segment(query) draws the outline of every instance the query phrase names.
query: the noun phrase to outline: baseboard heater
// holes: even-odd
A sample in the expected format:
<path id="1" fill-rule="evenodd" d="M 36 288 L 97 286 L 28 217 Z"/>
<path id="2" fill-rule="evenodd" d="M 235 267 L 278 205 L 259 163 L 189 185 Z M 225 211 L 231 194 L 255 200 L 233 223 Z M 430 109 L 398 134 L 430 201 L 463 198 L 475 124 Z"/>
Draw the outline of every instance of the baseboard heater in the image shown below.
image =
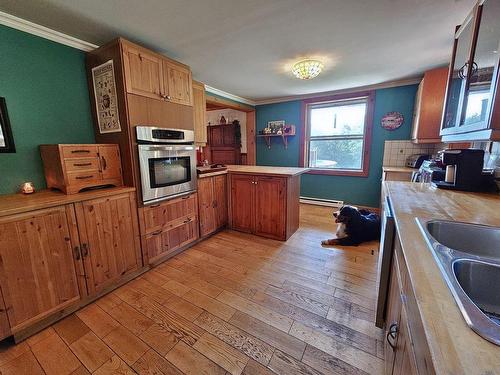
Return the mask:
<path id="1" fill-rule="evenodd" d="M 334 200 L 316 198 L 308 197 L 302 197 L 301 195 L 300 199 L 300 203 L 316 205 L 341 208 L 344 204 L 344 201 Z"/>

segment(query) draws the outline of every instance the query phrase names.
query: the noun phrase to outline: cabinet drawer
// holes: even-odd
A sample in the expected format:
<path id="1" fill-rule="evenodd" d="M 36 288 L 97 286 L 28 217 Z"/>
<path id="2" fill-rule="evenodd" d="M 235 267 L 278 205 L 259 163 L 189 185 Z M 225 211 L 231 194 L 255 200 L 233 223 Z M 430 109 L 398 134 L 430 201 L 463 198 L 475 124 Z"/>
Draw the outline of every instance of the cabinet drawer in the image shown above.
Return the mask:
<path id="1" fill-rule="evenodd" d="M 67 177 L 68 179 L 68 185 L 90 185 L 95 183 L 99 183 L 101 179 L 99 170 L 95 171 L 82 171 L 78 172 L 68 173 Z"/>
<path id="2" fill-rule="evenodd" d="M 93 171 L 99 171 L 100 166 L 99 163 L 99 159 L 95 158 L 82 158 L 80 159 L 69 159 L 65 160 L 65 167 L 67 172 L 84 171 L 82 170 Z"/>
<path id="3" fill-rule="evenodd" d="M 163 228 L 172 222 L 189 215 L 195 215 L 197 211 L 196 194 L 192 194 L 190 195 L 174 199 L 155 205 L 148 206 L 143 208 L 143 226 L 144 234 L 148 234 Z"/>
<path id="4" fill-rule="evenodd" d="M 98 157 L 98 147 L 95 145 L 65 145 L 61 146 L 62 150 L 62 155 L 64 159 L 69 158 L 89 158 Z"/>

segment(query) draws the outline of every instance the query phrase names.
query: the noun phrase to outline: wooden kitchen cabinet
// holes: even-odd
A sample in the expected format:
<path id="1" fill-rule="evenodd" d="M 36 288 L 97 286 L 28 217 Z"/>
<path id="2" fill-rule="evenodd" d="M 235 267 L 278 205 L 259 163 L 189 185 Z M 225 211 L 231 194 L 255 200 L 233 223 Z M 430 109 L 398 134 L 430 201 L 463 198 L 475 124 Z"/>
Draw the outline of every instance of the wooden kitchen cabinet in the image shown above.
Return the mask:
<path id="1" fill-rule="evenodd" d="M 166 95 L 166 99 L 175 103 L 192 106 L 193 102 L 192 75 L 188 66 L 175 62 L 172 60 L 162 59 L 163 83 L 163 91 Z"/>
<path id="2" fill-rule="evenodd" d="M 412 130 L 412 141 L 415 143 L 437 143 L 441 142 L 440 134 L 440 130 L 448 73 L 449 67 L 444 67 L 426 71 L 422 80 L 419 85 L 415 100 Z"/>
<path id="3" fill-rule="evenodd" d="M 195 144 L 199 146 L 206 146 L 207 140 L 207 132 L 206 109 L 206 99 L 205 88 L 204 84 L 199 82 L 193 81 L 192 84 L 193 91 L 194 131 Z"/>
<path id="4" fill-rule="evenodd" d="M 122 277 L 140 268 L 142 264 L 135 198 L 132 194 L 123 194 L 110 197 L 102 198 L 76 203 L 76 210 L 82 254 L 89 293 L 94 294 L 101 291 L 110 285 L 117 283 Z"/>
<path id="5" fill-rule="evenodd" d="M 80 291 L 77 279 L 77 263 L 81 262 L 78 245 L 72 237 L 70 231 L 70 216 L 74 215 L 72 205 L 66 205 L 9 216 L 0 219 L 0 285 L 12 333 L 19 331 L 57 311 L 76 303 L 86 291 Z"/>
<path id="6" fill-rule="evenodd" d="M 135 94 L 161 100 L 163 99 L 163 84 L 162 59 L 159 55 L 139 46 L 128 43 L 123 43 L 123 59 L 126 88 L 128 93 Z"/>
<path id="7" fill-rule="evenodd" d="M 199 210 L 200 236 L 203 237 L 208 235 L 223 227 L 227 224 L 227 179 L 226 174 L 208 177 L 203 177 L 198 179 L 198 194 Z"/>
<path id="8" fill-rule="evenodd" d="M 300 176 L 282 176 L 260 175 L 230 173 L 230 225 L 232 229 L 280 240 L 286 240 L 295 232 L 299 224 L 299 194 Z"/>
<path id="9" fill-rule="evenodd" d="M 141 228 L 141 239 L 143 251 L 143 260 L 145 264 L 156 264 L 172 256 L 176 251 L 193 242 L 199 238 L 198 221 L 198 212 L 197 193 L 194 193 L 155 204 L 139 208 L 139 220 Z"/>

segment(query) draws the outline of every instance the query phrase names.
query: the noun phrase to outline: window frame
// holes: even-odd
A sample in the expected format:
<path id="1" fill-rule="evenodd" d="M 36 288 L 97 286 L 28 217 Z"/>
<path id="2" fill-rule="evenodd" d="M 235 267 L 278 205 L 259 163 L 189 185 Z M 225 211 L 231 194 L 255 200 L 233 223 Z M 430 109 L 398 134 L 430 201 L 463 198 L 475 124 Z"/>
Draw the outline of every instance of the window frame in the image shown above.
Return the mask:
<path id="1" fill-rule="evenodd" d="M 345 176 L 368 177 L 369 173 L 370 154 L 372 138 L 372 134 L 374 111 L 375 91 L 364 91 L 354 93 L 334 95 L 329 96 L 309 98 L 302 101 L 302 116 L 299 164 L 301 167 L 310 168 L 307 174 L 333 175 Z M 309 155 L 310 133 L 309 121 L 308 116 L 310 108 L 317 105 L 325 105 L 329 103 L 340 102 L 349 102 L 358 100 L 366 98 L 367 104 L 363 138 L 362 165 L 362 169 L 343 169 L 315 168 L 309 167 Z"/>

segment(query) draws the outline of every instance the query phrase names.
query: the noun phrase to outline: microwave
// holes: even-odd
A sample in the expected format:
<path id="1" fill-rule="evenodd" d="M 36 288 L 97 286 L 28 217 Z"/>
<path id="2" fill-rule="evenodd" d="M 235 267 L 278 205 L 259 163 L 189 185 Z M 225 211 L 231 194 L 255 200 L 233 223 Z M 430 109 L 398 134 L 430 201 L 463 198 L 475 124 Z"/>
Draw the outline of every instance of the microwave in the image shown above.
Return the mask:
<path id="1" fill-rule="evenodd" d="M 196 157 L 196 152 L 194 144 L 194 131 L 179 129 L 169 129 L 139 125 L 136 129 L 140 174 L 141 178 L 142 200 L 145 205 L 180 196 L 196 191 L 197 186 Z"/>

